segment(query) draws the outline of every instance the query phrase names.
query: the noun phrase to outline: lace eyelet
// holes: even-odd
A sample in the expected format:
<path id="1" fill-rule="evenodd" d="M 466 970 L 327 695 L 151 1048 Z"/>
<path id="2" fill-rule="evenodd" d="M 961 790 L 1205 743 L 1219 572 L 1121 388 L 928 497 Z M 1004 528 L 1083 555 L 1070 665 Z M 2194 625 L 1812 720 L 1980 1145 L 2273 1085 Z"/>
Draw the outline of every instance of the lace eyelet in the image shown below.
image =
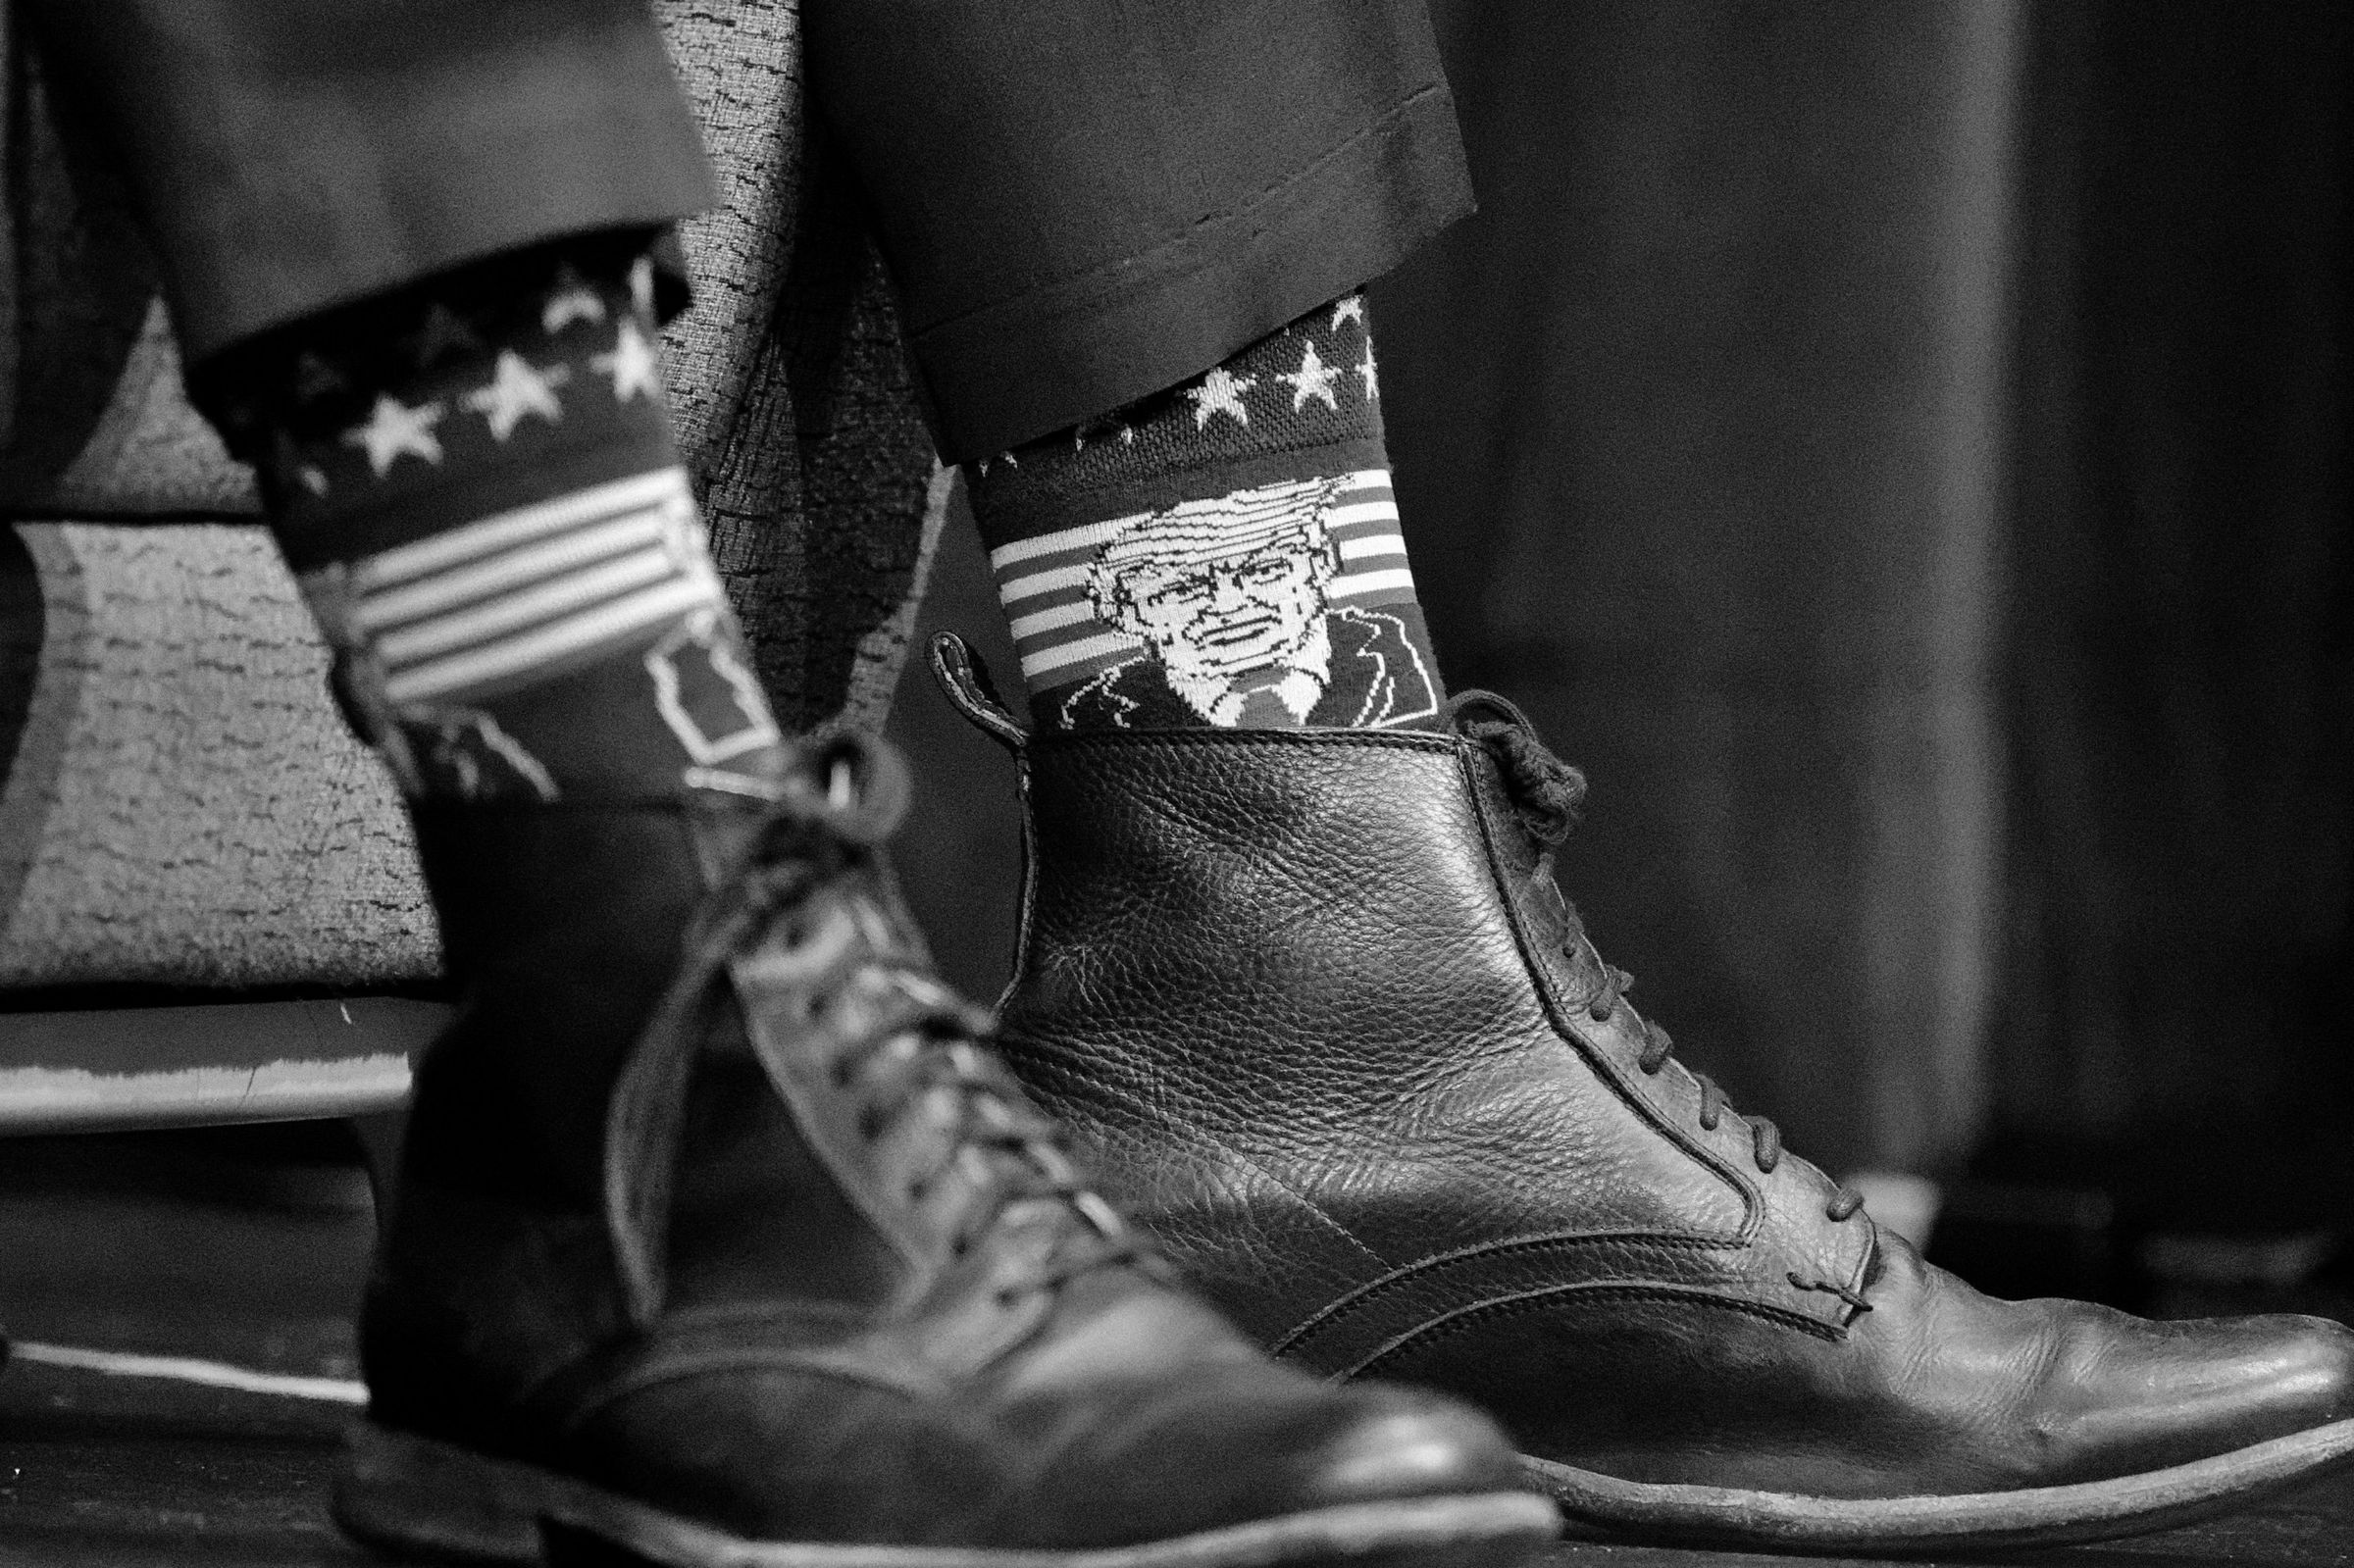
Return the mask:
<path id="1" fill-rule="evenodd" d="M 1601 1004 L 1595 1004 L 1588 1008 L 1589 1018 L 1598 1023 L 1607 1023 L 1613 1017 L 1615 1008 Z"/>

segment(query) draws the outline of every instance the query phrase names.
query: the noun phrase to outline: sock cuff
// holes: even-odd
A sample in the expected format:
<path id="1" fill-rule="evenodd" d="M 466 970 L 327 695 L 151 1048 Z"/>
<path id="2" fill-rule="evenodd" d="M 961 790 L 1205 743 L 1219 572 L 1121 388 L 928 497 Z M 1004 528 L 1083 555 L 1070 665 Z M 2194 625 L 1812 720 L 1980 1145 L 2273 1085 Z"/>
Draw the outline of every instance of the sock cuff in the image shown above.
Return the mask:
<path id="1" fill-rule="evenodd" d="M 544 286 L 494 312 L 465 313 L 438 301 L 414 312 L 391 359 L 337 360 L 304 356 L 278 424 L 256 456 L 279 542 L 297 573 L 396 549 L 440 531 L 538 501 L 677 466 L 655 329 L 647 302 L 624 280 L 587 278 L 562 267 Z"/>
<path id="2" fill-rule="evenodd" d="M 1307 475 L 1336 475 L 1388 465 L 1380 415 L 1378 378 L 1361 296 L 1353 295 L 1298 320 L 1190 382 L 1042 440 L 967 465 L 970 496 L 985 540 L 991 547 L 1102 517 L 1108 509 L 1141 510 L 1212 497 L 1241 487 Z"/>
<path id="3" fill-rule="evenodd" d="M 191 400 L 222 432 L 232 454 L 246 462 L 265 462 L 274 437 L 282 429 L 310 434 L 365 417 L 370 390 L 413 378 L 421 368 L 419 356 L 448 352 L 453 324 L 474 341 L 507 341 L 527 331 L 553 299 L 585 286 L 612 308 L 636 305 L 657 324 L 685 306 L 686 294 L 674 240 L 640 228 L 578 234 L 496 255 L 290 323 L 213 354 L 186 371 Z"/>
<path id="4" fill-rule="evenodd" d="M 1253 454 L 1225 459 L 1203 457 L 1167 469 L 1086 482 L 1056 483 L 1051 480 L 1030 486 L 973 487 L 974 514 L 986 548 L 993 549 L 1100 521 L 1113 508 L 1129 514 L 1163 509 L 1243 489 L 1308 477 L 1339 477 L 1388 466 L 1388 456 L 1381 438 L 1374 436 L 1287 446 L 1273 445 Z"/>

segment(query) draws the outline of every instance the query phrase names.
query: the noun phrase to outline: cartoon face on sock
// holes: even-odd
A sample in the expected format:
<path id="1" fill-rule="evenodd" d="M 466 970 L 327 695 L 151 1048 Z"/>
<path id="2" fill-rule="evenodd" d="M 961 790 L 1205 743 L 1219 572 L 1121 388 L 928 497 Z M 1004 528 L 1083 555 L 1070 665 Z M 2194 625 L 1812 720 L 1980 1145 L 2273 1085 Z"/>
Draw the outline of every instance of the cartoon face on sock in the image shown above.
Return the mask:
<path id="1" fill-rule="evenodd" d="M 1252 692 L 1273 687 L 1286 708 L 1304 715 L 1329 681 L 1328 591 L 1340 563 L 1322 517 L 1335 483 L 1323 480 L 1272 485 L 1224 497 L 1189 502 L 1149 516 L 1101 549 L 1090 569 L 1089 592 L 1099 619 L 1142 639 L 1155 655 L 1172 689 L 1211 723 L 1232 723 Z"/>
<path id="2" fill-rule="evenodd" d="M 1313 558 L 1275 549 L 1195 562 L 1155 564 L 1124 575 L 1123 626 L 1152 644 L 1166 662 L 1193 676 L 1236 679 L 1256 671 L 1293 664 L 1305 647 L 1315 619 L 1323 613 L 1323 585 Z"/>

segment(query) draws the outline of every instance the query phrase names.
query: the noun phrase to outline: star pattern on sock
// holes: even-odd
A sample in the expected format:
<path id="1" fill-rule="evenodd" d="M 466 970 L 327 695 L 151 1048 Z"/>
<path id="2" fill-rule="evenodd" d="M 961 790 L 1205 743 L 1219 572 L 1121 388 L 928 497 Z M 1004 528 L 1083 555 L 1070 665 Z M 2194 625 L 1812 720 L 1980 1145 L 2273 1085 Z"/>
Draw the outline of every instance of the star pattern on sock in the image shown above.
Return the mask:
<path id="1" fill-rule="evenodd" d="M 1073 428 L 1073 452 L 1084 451 L 1090 437 L 1105 437 L 1116 431 L 1123 445 L 1133 445 L 1137 437 L 1134 427 L 1117 413 L 1093 421 L 1085 422 Z"/>
<path id="2" fill-rule="evenodd" d="M 1325 364 L 1311 340 L 1305 345 L 1301 365 L 1297 371 L 1278 374 L 1275 379 L 1291 384 L 1294 389 L 1292 409 L 1299 412 L 1311 399 L 1318 400 L 1337 412 L 1338 402 L 1332 385 L 1343 373 L 1340 368 Z"/>
<path id="3" fill-rule="evenodd" d="M 559 269 L 556 282 L 541 307 L 540 322 L 542 332 L 552 335 L 575 321 L 601 326 L 607 315 L 603 300 L 595 290 L 588 286 L 569 265 Z"/>
<path id="4" fill-rule="evenodd" d="M 320 525 L 342 519 L 378 547 L 403 542 L 462 496 L 480 493 L 484 507 L 502 505 L 545 473 L 600 477 L 638 460 L 656 465 L 672 450 L 657 327 L 630 303 L 632 280 L 591 253 L 588 260 L 553 258 L 535 273 L 530 264 L 453 281 L 446 289 L 401 295 L 334 323 L 333 329 L 290 344 L 274 380 L 259 378 L 254 459 L 277 518 L 309 550 L 328 549 Z M 640 268 L 634 283 L 650 296 L 655 276 Z"/>
<path id="5" fill-rule="evenodd" d="M 1198 382 L 1183 389 L 1183 395 L 1195 404 L 1195 429 L 1201 430 L 1206 427 L 1213 416 L 1224 414 L 1246 428 L 1251 422 L 1242 396 L 1257 384 L 1257 378 L 1249 376 L 1237 377 L 1221 366 L 1211 370 Z"/>
<path id="6" fill-rule="evenodd" d="M 1333 448 L 1332 463 L 1350 471 L 1379 460 L 1379 388 L 1368 326 L 1369 304 L 1355 294 L 1323 306 L 1231 354 L 1223 363 L 1177 386 L 1066 427 L 1048 438 L 970 461 L 977 511 L 1038 519 L 1049 511 L 1081 517 L 1095 507 L 1094 493 L 1121 488 L 1141 463 L 1167 475 L 1170 489 L 1189 489 L 1228 463 L 1280 461 L 1270 455 Z"/>
<path id="7" fill-rule="evenodd" d="M 435 302 L 429 306 L 418 328 L 407 342 L 414 362 L 419 369 L 427 369 L 454 355 L 479 352 L 483 346 L 480 336 L 466 320 L 445 303 Z"/>
<path id="8" fill-rule="evenodd" d="M 591 356 L 589 362 L 592 371 L 611 379 L 615 402 L 626 402 L 639 395 L 658 401 L 663 393 L 659 379 L 659 359 L 650 340 L 638 328 L 634 321 L 624 320 L 618 329 L 614 350 Z"/>
<path id="9" fill-rule="evenodd" d="M 442 461 L 442 445 L 433 431 L 446 411 L 437 399 L 412 407 L 385 393 L 379 393 L 368 422 L 346 430 L 341 437 L 346 444 L 364 447 L 371 470 L 381 480 L 404 454 L 436 466 Z"/>
<path id="10" fill-rule="evenodd" d="M 322 502 L 349 486 L 393 475 L 402 457 L 438 468 L 476 443 L 494 448 L 514 445 L 528 426 L 571 428 L 583 410 L 557 394 L 588 374 L 610 381 L 612 410 L 661 404 L 660 357 L 650 333 L 609 298 L 598 304 L 605 320 L 616 322 L 610 352 L 585 353 L 585 344 L 553 363 L 539 363 L 515 348 L 502 348 L 486 365 L 479 355 L 467 365 L 444 365 L 430 374 L 425 387 L 412 387 L 405 398 L 388 392 L 377 394 L 365 418 L 325 438 L 330 446 L 299 451 L 291 444 L 274 466 L 286 481 Z M 321 358 L 307 368 L 298 361 L 295 371 L 320 388 L 319 395 L 349 395 L 353 382 L 348 370 Z M 572 438 L 593 440 L 596 422 Z M 448 420 L 453 413 L 480 417 L 481 423 Z M 353 456 L 337 460 L 332 452 L 348 449 Z M 539 326 L 537 307 L 525 321 Z M 427 388 L 441 395 L 420 397 Z"/>
<path id="11" fill-rule="evenodd" d="M 563 409 L 553 389 L 569 379 L 569 370 L 560 364 L 537 370 L 514 350 L 501 350 L 491 382 L 464 396 L 464 406 L 484 417 L 494 439 L 504 445 L 522 420 L 535 415 L 552 424 L 562 421 Z"/>
<path id="12" fill-rule="evenodd" d="M 306 350 L 296 357 L 293 373 L 294 391 L 298 402 L 307 404 L 327 396 L 349 389 L 349 381 L 343 373 L 328 359 L 315 352 Z"/>

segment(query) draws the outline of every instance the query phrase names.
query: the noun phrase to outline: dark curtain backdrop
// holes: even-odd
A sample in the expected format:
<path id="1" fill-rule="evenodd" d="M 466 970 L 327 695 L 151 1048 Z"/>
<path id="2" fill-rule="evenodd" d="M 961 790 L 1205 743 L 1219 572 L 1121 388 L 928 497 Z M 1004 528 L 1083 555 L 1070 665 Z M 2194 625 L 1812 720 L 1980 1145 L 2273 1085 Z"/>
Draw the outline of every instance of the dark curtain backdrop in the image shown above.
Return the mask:
<path id="1" fill-rule="evenodd" d="M 2337 256 L 2343 6 L 1832 0 L 1802 6 L 1700 0 L 1442 0 L 1435 6 L 1483 210 L 1374 291 L 1386 412 L 1414 566 L 1450 679 L 1513 695 L 1594 782 L 1586 822 L 1561 858 L 1567 889 L 1684 1051 L 1828 1166 L 1952 1171 L 1981 1147 L 2122 1149 L 2188 1151 L 2216 1106 L 2237 1107 L 2238 1138 L 2204 1138 L 2187 1189 L 2246 1151 L 2246 1130 L 2343 1082 L 2348 711 Z M 1002 767 L 924 695 L 894 719 L 933 759 L 914 859 L 954 868 L 922 896 L 952 970 L 982 988 L 1002 975 L 1014 863 Z M 999 634 L 975 551 L 948 540 L 928 619 Z"/>
<path id="2" fill-rule="evenodd" d="M 1483 211 L 1375 292 L 1403 516 L 1444 662 L 1457 682 L 1492 684 L 1520 700 L 1594 784 L 1586 824 L 1562 857 L 1566 889 L 1690 1057 L 1830 1166 L 1936 1167 L 1966 1153 L 1987 1103 L 1979 1047 L 1990 982 L 1999 789 L 1990 696 L 2003 335 L 2019 21 L 2011 4 L 1870 0 L 1807 5 L 1465 0 L 1438 7 Z"/>
<path id="3" fill-rule="evenodd" d="M 2348 1227 L 2354 1138 L 2348 1134 L 2349 848 L 2354 839 L 2354 656 L 2346 462 L 2348 6 L 2329 0 L 2249 5 L 2079 0 L 2034 13 L 2023 139 L 2012 545 L 2002 697 L 2012 789 L 2006 925 L 1991 1060 L 1999 1160 L 2021 1168 L 2091 1167 L 2165 1223 L 2196 1229 Z"/>

